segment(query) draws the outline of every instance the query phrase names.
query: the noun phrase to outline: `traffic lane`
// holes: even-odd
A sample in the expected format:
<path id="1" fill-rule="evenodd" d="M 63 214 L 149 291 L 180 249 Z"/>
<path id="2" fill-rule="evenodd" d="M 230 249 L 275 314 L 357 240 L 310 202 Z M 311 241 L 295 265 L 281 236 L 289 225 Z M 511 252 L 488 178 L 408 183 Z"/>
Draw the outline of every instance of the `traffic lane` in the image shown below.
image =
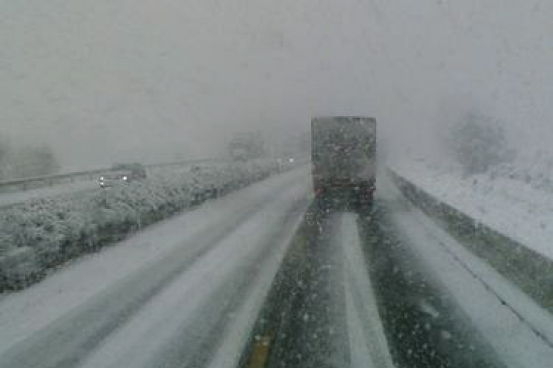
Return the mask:
<path id="1" fill-rule="evenodd" d="M 411 210 L 394 215 L 394 221 L 403 234 L 409 236 L 409 244 L 415 256 L 424 267 L 428 275 L 439 281 L 442 290 L 447 293 L 471 320 L 505 364 L 515 367 L 549 367 L 553 359 L 553 345 L 551 341 L 553 319 L 551 314 L 537 306 L 535 302 L 502 276 L 489 265 L 469 252 L 421 212 L 411 208 Z"/>
<path id="2" fill-rule="evenodd" d="M 353 213 L 341 213 L 339 230 L 333 245 L 342 249 L 343 257 L 343 282 L 346 299 L 346 317 L 349 339 L 350 367 L 369 367 L 392 368 L 393 364 L 388 345 L 379 313 L 372 280 L 369 275 L 368 267 L 363 252 L 363 244 L 361 240 L 358 225 L 360 217 Z M 367 218 L 361 215 L 362 220 Z"/>
<path id="3" fill-rule="evenodd" d="M 339 267 L 340 258 L 333 254 L 339 251 L 330 245 L 336 222 L 332 213 L 325 210 L 318 201 L 314 201 L 306 213 L 305 217 L 294 238 L 274 281 L 265 303 L 258 316 L 247 346 L 241 358 L 239 366 L 251 368 L 268 367 L 348 367 L 347 340 L 347 332 L 341 311 L 344 306 L 343 290 L 339 286 Z"/>
<path id="4" fill-rule="evenodd" d="M 378 301 L 380 313 L 393 359 L 397 367 L 504 367 L 496 352 L 480 333 L 470 317 L 466 315 L 449 293 L 443 288 L 438 278 L 432 274 L 420 263 L 408 244 L 403 241 L 389 218 L 389 211 L 395 211 L 396 203 L 377 202 L 371 221 L 362 218 L 360 222 L 361 230 L 365 245 L 365 255 Z"/>
<path id="5" fill-rule="evenodd" d="M 371 214 L 359 217 L 359 227 L 350 225 L 344 232 L 343 222 L 344 216 L 328 207 L 328 201 L 320 202 L 315 201 L 311 206 L 285 258 L 254 328 L 239 367 L 353 367 L 362 366 L 433 367 L 503 367 L 493 350 L 472 325 L 470 320 L 440 288 L 429 279 L 394 233 L 394 229 L 386 222 L 385 207 L 377 201 Z M 360 236 L 360 251 L 348 256 L 344 255 L 344 244 L 351 243 L 351 236 Z M 361 275 L 367 275 L 364 282 L 359 281 Z M 354 259 L 361 256 L 364 260 Z"/>
<path id="6" fill-rule="evenodd" d="M 293 237 L 296 232 L 305 212 L 308 201 L 300 200 L 295 203 L 293 208 L 282 221 L 282 224 L 272 229 L 274 233 L 267 238 L 271 248 L 270 253 L 254 265 L 256 272 L 248 277 L 243 281 L 251 285 L 240 299 L 239 307 L 224 315 L 227 321 L 223 332 L 217 331 L 220 336 L 220 343 L 211 357 L 208 366 L 213 368 L 220 367 L 236 367 L 257 316 L 265 300 L 274 279 Z"/>
<path id="7" fill-rule="evenodd" d="M 328 198 L 320 198 L 312 203 L 276 277 L 264 307 L 259 315 L 248 345 L 242 357 L 240 367 L 256 368 L 264 367 L 393 367 L 388 350 L 366 266 L 361 258 L 362 254 L 356 214 L 343 212 L 344 203 L 340 203 L 335 211 Z"/>
<path id="8" fill-rule="evenodd" d="M 269 208 L 276 203 L 294 201 L 289 190 L 307 192 L 307 175 L 305 170 L 299 169 L 264 181 L 220 199 L 209 202 L 195 210 L 145 230 L 126 240 L 122 246 L 112 247 L 92 258 L 68 268 L 32 288 L 5 298 L 0 305 L 0 319 L 4 327 L 0 333 L 3 354 L 0 359 L 6 362 L 18 360 L 20 366 L 59 366 L 63 363 L 72 366 L 82 359 L 84 352 L 89 352 L 109 334 L 128 320 L 142 305 L 161 291 L 168 282 L 177 276 L 213 245 L 217 243 L 244 220 L 256 215 L 263 206 Z M 107 276 L 105 280 L 97 274 L 99 269 Z M 54 353 L 40 357 L 41 352 L 49 351 Z M 95 283 L 90 282 L 90 276 L 97 278 Z"/>
<path id="9" fill-rule="evenodd" d="M 305 201 L 305 187 L 287 191 L 260 211 L 255 213 L 235 229 L 231 230 L 215 247 L 203 256 L 140 309 L 127 323 L 105 339 L 100 347 L 89 356 L 83 367 L 199 367 L 208 364 L 218 347 L 225 342 L 225 331 L 235 318 L 249 291 L 258 283 L 272 276 L 263 274 L 267 270 L 263 265 L 286 243 L 278 241 L 291 231 L 296 218 L 301 217 Z"/>

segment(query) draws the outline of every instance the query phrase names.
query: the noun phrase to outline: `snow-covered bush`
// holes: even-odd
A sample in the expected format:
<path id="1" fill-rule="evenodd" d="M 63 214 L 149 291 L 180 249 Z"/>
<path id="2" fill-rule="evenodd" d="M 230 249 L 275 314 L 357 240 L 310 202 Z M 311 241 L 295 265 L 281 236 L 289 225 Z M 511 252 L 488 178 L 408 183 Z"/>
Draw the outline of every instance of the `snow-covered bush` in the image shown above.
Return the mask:
<path id="1" fill-rule="evenodd" d="M 104 245 L 121 239 L 131 232 L 172 215 L 186 208 L 200 203 L 210 198 L 214 198 L 262 179 L 279 170 L 279 165 L 273 160 L 264 160 L 240 163 L 196 165 L 188 170 L 165 171 L 145 180 L 105 190 L 98 190 L 82 195 L 64 196 L 30 201 L 3 211 L 0 215 L 0 290 L 20 287 L 41 276 L 45 271 L 81 254 L 95 250 Z"/>

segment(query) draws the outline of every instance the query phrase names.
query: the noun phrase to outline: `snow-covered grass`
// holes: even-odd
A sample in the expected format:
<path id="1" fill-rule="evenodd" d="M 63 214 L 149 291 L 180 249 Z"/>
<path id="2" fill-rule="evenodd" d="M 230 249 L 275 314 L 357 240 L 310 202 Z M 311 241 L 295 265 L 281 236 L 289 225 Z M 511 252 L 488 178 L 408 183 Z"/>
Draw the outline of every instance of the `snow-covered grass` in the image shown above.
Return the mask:
<path id="1" fill-rule="evenodd" d="M 500 178 L 505 178 L 513 180 L 520 183 L 524 183 L 526 187 L 541 191 L 548 192 L 550 196 L 553 196 L 553 152 L 547 152 L 543 150 L 536 151 L 520 154 L 514 162 L 501 164 L 491 169 L 487 176 L 491 179 Z"/>
<path id="2" fill-rule="evenodd" d="M 99 189 L 85 193 L 32 200 L 6 209 L 0 215 L 0 290 L 23 287 L 43 276 L 47 270 L 56 267 L 81 254 L 97 250 L 102 246 L 124 238 L 128 234 L 142 227 L 172 215 L 186 208 L 237 189 L 264 178 L 282 169 L 275 161 L 264 160 L 244 163 L 218 164 L 206 164 L 196 165 L 186 170 L 170 170 L 160 171 L 146 180 L 104 190 Z"/>

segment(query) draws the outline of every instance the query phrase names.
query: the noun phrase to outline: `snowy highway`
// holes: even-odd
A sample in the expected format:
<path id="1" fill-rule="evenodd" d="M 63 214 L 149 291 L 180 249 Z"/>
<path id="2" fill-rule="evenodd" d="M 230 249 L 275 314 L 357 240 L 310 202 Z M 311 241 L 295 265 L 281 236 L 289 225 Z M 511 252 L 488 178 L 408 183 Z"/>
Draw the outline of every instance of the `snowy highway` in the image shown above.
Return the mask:
<path id="1" fill-rule="evenodd" d="M 308 169 L 301 168 L 270 178 L 149 227 L 113 246 L 79 259 L 26 290 L 0 296 L 0 367 L 387 367 L 549 367 L 553 359 L 553 315 L 538 306 L 485 263 L 476 258 L 410 204 L 383 177 L 372 214 L 362 216 L 342 210 L 329 210 L 326 201 L 313 199 Z"/>

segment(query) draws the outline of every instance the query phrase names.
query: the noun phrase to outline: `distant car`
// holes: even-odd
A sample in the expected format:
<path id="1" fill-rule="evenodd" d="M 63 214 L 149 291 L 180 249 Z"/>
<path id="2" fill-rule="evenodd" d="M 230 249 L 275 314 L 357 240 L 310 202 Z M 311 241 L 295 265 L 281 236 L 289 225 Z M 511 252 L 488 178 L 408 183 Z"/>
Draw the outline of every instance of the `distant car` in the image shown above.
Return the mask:
<path id="1" fill-rule="evenodd" d="M 129 183 L 137 180 L 141 180 L 147 177 L 146 171 L 143 165 L 139 164 L 118 164 L 113 167 L 113 171 L 107 173 L 100 176 L 98 180 L 100 187 L 103 188 L 112 187 L 117 185 Z"/>

